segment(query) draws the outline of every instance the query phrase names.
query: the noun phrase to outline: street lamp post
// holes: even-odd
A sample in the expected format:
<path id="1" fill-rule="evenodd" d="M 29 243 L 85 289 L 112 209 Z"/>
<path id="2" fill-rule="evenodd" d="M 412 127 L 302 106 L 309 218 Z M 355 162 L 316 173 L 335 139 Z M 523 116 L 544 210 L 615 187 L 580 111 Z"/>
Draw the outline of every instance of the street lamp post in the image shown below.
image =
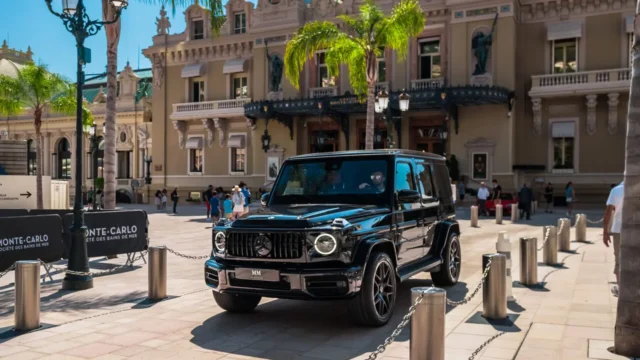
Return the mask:
<path id="1" fill-rule="evenodd" d="M 93 278 L 89 275 L 79 275 L 78 273 L 88 274 L 89 268 L 86 241 L 86 226 L 84 222 L 84 212 L 82 204 L 82 135 L 83 131 L 82 112 L 82 105 L 83 101 L 82 90 L 84 79 L 83 66 L 90 61 L 90 50 L 84 47 L 85 39 L 98 33 L 102 26 L 118 22 L 122 9 L 126 8 L 127 0 L 110 0 L 111 5 L 116 9 L 114 19 L 110 21 L 102 21 L 90 20 L 82 0 L 62 0 L 62 14 L 54 11 L 51 4 L 53 0 L 44 0 L 51 13 L 61 19 L 67 30 L 73 34 L 76 40 L 77 52 L 77 105 L 76 116 L 75 183 L 75 197 L 73 213 L 73 222 L 71 228 L 72 239 L 67 270 L 77 274 L 67 272 L 62 284 L 63 290 L 81 290 L 93 288 Z"/>
<path id="2" fill-rule="evenodd" d="M 402 117 L 393 116 L 389 102 L 389 95 L 384 89 L 378 93 L 374 107 L 375 112 L 382 114 L 387 126 L 387 138 L 389 147 L 394 149 L 395 145 L 393 140 L 392 131 L 392 126 L 395 121 L 399 121 Z M 398 97 L 398 105 L 401 112 L 408 111 L 409 107 L 410 96 L 403 90 Z M 401 144 L 397 145 L 401 147 Z"/>

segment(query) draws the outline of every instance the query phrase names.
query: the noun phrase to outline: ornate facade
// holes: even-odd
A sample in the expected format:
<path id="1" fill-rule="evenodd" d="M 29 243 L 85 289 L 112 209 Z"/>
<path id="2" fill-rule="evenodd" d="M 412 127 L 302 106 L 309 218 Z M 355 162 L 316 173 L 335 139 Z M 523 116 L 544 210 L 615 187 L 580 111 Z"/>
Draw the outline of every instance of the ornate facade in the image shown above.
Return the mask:
<path id="1" fill-rule="evenodd" d="M 577 189 L 595 197 L 605 194 L 608 184 L 621 180 L 624 150 L 624 122 L 629 86 L 629 17 L 633 12 L 632 1 L 538 1 L 424 0 L 422 6 L 428 16 L 424 32 L 412 41 L 406 61 L 400 61 L 394 52 L 387 49 L 380 61 L 378 89 L 389 90 L 391 97 L 387 121 L 377 115 L 374 147 L 385 148 L 393 141 L 397 147 L 455 155 L 470 187 L 476 187 L 480 181 L 500 180 L 504 187 L 513 190 L 525 181 L 539 184 L 550 181 L 559 185 L 573 180 Z M 153 129 L 156 141 L 152 169 L 154 187 L 178 186 L 185 191 L 200 190 L 209 185 L 228 187 L 242 180 L 254 189 L 274 179 L 269 168 L 291 155 L 319 151 L 351 150 L 364 148 L 365 105 L 353 96 L 345 66 L 339 74 L 329 74 L 322 52 L 310 54 L 297 89 L 282 74 L 281 67 L 286 43 L 304 23 L 315 20 L 336 21 L 336 14 L 356 14 L 361 1 L 310 0 L 259 0 L 256 5 L 242 0 L 230 0 L 226 6 L 227 20 L 219 37 L 211 35 L 208 12 L 195 4 L 184 11 L 186 30 L 171 34 L 165 11 L 157 18 L 158 33 L 144 53 L 153 63 L 154 86 L 152 113 L 157 122 Z M 397 96 L 403 88 L 411 95 L 409 111 L 400 112 Z M 379 1 L 380 7 L 389 12 L 395 1 Z M 612 149 L 606 156 L 598 152 L 597 146 Z"/>
<path id="2" fill-rule="evenodd" d="M 144 184 L 146 169 L 143 161 L 146 154 L 151 154 L 152 144 L 152 128 L 149 98 L 143 99 L 136 104 L 133 98 L 141 80 L 151 81 L 151 69 L 133 70 L 128 64 L 118 75 L 117 121 L 116 166 L 117 188 L 129 197 L 133 197 L 135 183 Z M 48 112 L 44 113 L 42 129 L 43 139 L 43 175 L 50 176 L 54 179 L 68 180 L 72 189 L 75 185 L 75 157 L 73 153 L 77 137 L 75 130 L 75 117 Z M 103 129 L 106 107 L 106 75 L 87 78 L 83 93 L 94 116 L 98 134 L 98 177 L 102 177 L 102 162 L 104 147 Z M 35 133 L 32 115 L 27 112 L 24 115 L 0 119 L 0 138 L 27 140 L 29 151 L 29 174 L 34 176 L 36 171 L 35 150 Z M 83 142 L 85 152 L 82 157 L 84 173 L 83 178 L 83 185 L 87 191 L 93 186 L 92 169 L 93 164 L 90 139 L 84 134 L 79 134 L 84 137 Z M 26 56 L 30 49 L 21 60 L 14 57 L 10 59 L 20 66 L 31 59 Z M 3 53 L 0 49 L 0 62 L 4 61 Z M 13 55 L 20 53 L 12 50 Z M 73 196 L 74 190 L 68 192 Z"/>

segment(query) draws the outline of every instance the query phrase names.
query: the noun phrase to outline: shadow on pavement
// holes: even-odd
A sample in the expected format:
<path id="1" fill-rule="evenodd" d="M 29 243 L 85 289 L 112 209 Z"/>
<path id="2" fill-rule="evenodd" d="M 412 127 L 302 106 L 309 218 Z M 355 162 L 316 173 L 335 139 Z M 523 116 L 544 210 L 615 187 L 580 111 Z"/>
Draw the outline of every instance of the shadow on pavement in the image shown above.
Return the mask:
<path id="1" fill-rule="evenodd" d="M 379 328 L 364 327 L 354 323 L 348 313 L 346 301 L 311 301 L 275 300 L 259 305 L 254 313 L 244 314 L 220 313 L 208 319 L 202 324 L 191 331 L 191 342 L 201 348 L 238 355 L 256 356 L 251 351 L 257 349 L 264 349 L 264 345 L 275 350 L 262 352 L 259 356 L 266 359 L 280 359 L 293 357 L 283 357 L 283 352 L 275 349 L 305 352 L 323 344 L 331 339 L 330 343 L 347 349 L 352 348 L 353 352 L 348 358 L 356 357 L 366 352 L 374 351 L 391 333 L 401 321 L 410 306 L 411 288 L 432 286 L 431 280 L 421 279 L 409 279 L 399 286 L 398 300 L 394 314 L 388 324 Z M 468 293 L 467 283 L 459 283 L 455 286 L 446 289 L 450 300 L 461 301 Z M 410 330 L 406 328 L 396 339 L 396 343 L 409 341 Z M 454 308 L 447 306 L 447 313 Z"/>

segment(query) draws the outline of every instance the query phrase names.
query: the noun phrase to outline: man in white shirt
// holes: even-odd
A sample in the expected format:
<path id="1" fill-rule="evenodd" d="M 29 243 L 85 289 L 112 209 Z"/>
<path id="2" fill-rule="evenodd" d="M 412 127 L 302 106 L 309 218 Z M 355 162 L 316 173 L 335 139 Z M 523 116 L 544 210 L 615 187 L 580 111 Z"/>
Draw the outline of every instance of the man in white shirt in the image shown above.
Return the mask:
<path id="1" fill-rule="evenodd" d="M 477 193 L 479 215 L 483 215 L 488 216 L 490 215 L 486 209 L 486 201 L 490 195 L 488 190 L 484 182 L 481 182 L 480 187 Z"/>
<path id="2" fill-rule="evenodd" d="M 615 256 L 614 275 L 615 273 L 617 283 L 619 284 L 619 270 L 620 266 L 619 262 L 620 250 L 620 235 L 622 223 L 622 212 L 624 193 L 624 184 L 623 182 L 611 189 L 606 205 L 607 205 L 603 222 L 603 242 L 606 247 L 608 247 L 613 237 L 614 258 Z M 615 285 L 612 289 L 612 293 L 616 296 L 618 295 L 618 285 Z"/>

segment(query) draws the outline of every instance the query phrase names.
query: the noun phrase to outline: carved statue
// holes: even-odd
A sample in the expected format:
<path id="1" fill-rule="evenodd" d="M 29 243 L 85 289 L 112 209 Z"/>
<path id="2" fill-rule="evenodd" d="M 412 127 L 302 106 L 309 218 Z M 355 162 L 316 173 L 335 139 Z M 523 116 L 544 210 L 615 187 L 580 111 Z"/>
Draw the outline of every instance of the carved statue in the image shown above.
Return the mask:
<path id="1" fill-rule="evenodd" d="M 267 41 L 265 40 L 266 53 L 269 63 L 269 91 L 274 92 L 280 91 L 280 87 L 282 76 L 284 64 L 282 58 L 277 54 L 270 54 L 267 45 Z"/>
<path id="2" fill-rule="evenodd" d="M 497 21 L 498 15 L 497 13 L 492 24 L 491 32 L 487 35 L 480 31 L 473 37 L 472 42 L 472 49 L 477 61 L 474 70 L 473 75 L 481 75 L 487 73 L 486 67 L 490 49 L 492 44 L 492 39 Z"/>
<path id="3" fill-rule="evenodd" d="M 171 24 L 167 16 L 165 15 L 167 14 L 163 4 L 160 11 L 160 18 L 156 18 L 157 32 L 158 35 L 166 35 L 171 26 Z"/>

